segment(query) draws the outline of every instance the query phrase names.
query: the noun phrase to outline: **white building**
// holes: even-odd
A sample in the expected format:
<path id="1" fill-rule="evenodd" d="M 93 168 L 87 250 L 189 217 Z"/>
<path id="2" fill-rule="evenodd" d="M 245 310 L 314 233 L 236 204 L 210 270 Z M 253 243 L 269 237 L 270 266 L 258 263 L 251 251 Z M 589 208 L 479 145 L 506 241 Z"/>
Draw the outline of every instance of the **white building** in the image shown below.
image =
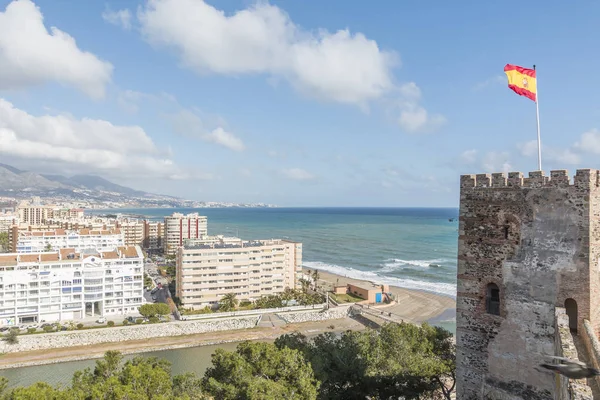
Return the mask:
<path id="1" fill-rule="evenodd" d="M 164 219 L 164 238 L 163 242 L 164 246 L 164 253 L 167 255 L 173 255 L 177 253 L 177 248 L 183 245 L 187 239 L 196 239 L 207 235 L 207 216 L 201 216 L 197 213 L 191 213 L 186 215 L 179 213 L 174 213 L 170 216 L 166 216 Z"/>
<path id="2" fill-rule="evenodd" d="M 99 252 L 95 251 L 78 252 L 73 249 L 62 249 L 58 251 L 23 254 L 18 253 L 0 254 L 0 325 L 16 325 L 24 323 L 75 320 L 90 316 L 129 314 L 136 313 L 143 300 L 143 255 L 139 246 L 133 247 L 120 247 L 112 251 Z"/>
<path id="3" fill-rule="evenodd" d="M 70 231 L 62 229 L 57 229 L 45 231 L 23 231 L 18 233 L 18 238 L 16 248 L 17 253 L 33 253 L 66 248 L 73 248 L 76 252 L 80 252 L 86 249 L 94 249 L 97 251 L 109 251 L 126 245 L 122 229 L 116 228 L 97 230 L 84 229 Z"/>
<path id="4" fill-rule="evenodd" d="M 197 309 L 216 304 L 222 296 L 228 293 L 235 293 L 239 300 L 255 300 L 265 295 L 281 293 L 287 288 L 297 288 L 302 269 L 302 244 L 279 239 L 247 241 L 237 238 L 225 238 L 221 236 L 213 236 L 200 239 L 187 241 L 184 246 L 178 249 L 177 258 L 177 281 L 176 290 L 185 307 Z"/>

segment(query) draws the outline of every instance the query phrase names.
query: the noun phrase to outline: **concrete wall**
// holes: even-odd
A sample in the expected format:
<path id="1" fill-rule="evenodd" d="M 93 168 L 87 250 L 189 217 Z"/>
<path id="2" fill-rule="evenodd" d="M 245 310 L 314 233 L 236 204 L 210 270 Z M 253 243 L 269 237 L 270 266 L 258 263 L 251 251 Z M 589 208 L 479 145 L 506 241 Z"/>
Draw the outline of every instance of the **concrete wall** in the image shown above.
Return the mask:
<path id="1" fill-rule="evenodd" d="M 578 304 L 577 324 L 582 330 L 584 318 L 592 318 L 592 324 L 597 323 L 598 310 L 591 308 L 598 302 L 595 294 L 599 291 L 598 252 L 600 197 L 598 170 L 578 170 L 571 185 L 567 171 L 551 171 L 551 177 L 544 176 L 542 172 L 532 172 L 527 179 L 520 173 L 471 175 L 462 176 L 460 201 L 457 302 L 457 399 L 490 398 L 544 400 L 554 398 L 556 390 L 555 379 L 546 373 L 537 371 L 536 367 L 555 352 L 555 307 L 563 307 L 566 299 L 573 298 Z M 500 315 L 489 314 L 486 309 L 486 288 L 492 282 L 500 288 Z"/>
<path id="2" fill-rule="evenodd" d="M 341 307 L 331 308 L 328 310 L 299 312 L 283 313 L 276 314 L 281 318 L 287 323 L 297 323 L 313 321 L 321 321 L 335 319 L 339 319 L 346 318 L 349 312 L 350 306 L 339 306 Z"/>
<path id="3" fill-rule="evenodd" d="M 135 325 L 119 327 L 84 330 L 80 331 L 67 331 L 44 334 L 20 335 L 18 344 L 11 345 L 0 341 L 0 352 L 7 353 L 86 345 L 163 337 L 195 334 L 200 333 L 251 328 L 255 327 L 258 321 L 258 316 L 202 321 L 173 322 L 162 324 Z"/>

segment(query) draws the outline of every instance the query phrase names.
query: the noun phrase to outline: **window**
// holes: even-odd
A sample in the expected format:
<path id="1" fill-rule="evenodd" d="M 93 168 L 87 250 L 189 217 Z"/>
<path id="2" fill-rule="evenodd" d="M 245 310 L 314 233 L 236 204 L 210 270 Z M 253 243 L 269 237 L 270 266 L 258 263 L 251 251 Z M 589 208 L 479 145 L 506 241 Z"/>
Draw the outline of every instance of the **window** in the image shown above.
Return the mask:
<path id="1" fill-rule="evenodd" d="M 487 284 L 486 297 L 486 312 L 493 315 L 500 315 L 500 291 L 498 286 L 493 283 Z"/>

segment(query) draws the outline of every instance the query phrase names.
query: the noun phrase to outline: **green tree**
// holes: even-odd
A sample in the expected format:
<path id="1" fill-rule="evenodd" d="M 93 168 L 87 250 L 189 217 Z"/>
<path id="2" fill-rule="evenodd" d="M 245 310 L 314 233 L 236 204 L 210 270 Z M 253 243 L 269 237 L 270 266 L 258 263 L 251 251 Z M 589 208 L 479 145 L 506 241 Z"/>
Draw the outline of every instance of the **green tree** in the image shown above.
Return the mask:
<path id="1" fill-rule="evenodd" d="M 310 286 L 310 281 L 306 279 L 303 278 L 299 280 L 300 284 L 301 284 L 302 290 L 303 293 L 307 293 Z"/>
<path id="2" fill-rule="evenodd" d="M 50 243 L 46 243 L 45 247 L 44 248 L 45 251 L 52 251 L 52 249 L 53 249 L 51 244 Z"/>
<path id="3" fill-rule="evenodd" d="M 224 312 L 229 311 L 233 311 L 236 307 L 238 303 L 238 300 L 235 293 L 228 293 L 223 296 L 219 302 L 219 310 Z"/>
<path id="4" fill-rule="evenodd" d="M 11 328 L 5 335 L 2 339 L 2 340 L 11 345 L 17 344 L 19 340 L 18 336 L 19 334 L 19 329 L 17 328 Z"/>
<path id="5" fill-rule="evenodd" d="M 9 250 L 9 236 L 7 232 L 1 232 L 0 235 L 0 252 L 8 252 Z"/>
<path id="6" fill-rule="evenodd" d="M 147 318 L 155 317 L 170 314 L 170 309 L 168 305 L 163 303 L 152 303 L 150 304 L 145 304 L 139 307 L 139 313 L 143 316 Z"/>
<path id="7" fill-rule="evenodd" d="M 244 342 L 238 345 L 235 352 L 229 352 L 218 348 L 212 357 L 213 366 L 206 371 L 203 381 L 203 389 L 217 400 L 232 400 L 236 399 L 255 400 L 273 400 L 288 399 L 307 400 L 316 399 L 319 383 L 315 378 L 311 367 L 300 352 L 286 347 L 279 349 L 274 344 L 261 342 Z"/>
<path id="8" fill-rule="evenodd" d="M 300 333 L 295 333 L 281 336 L 275 341 L 276 347 L 295 349 L 301 352 L 312 367 L 316 378 L 322 382 L 319 393 L 319 399 L 363 399 L 367 397 L 379 399 L 397 398 L 401 396 L 406 399 L 418 399 L 426 396 L 440 395 L 449 400 L 454 388 L 455 353 L 450 333 L 441 328 L 433 327 L 426 324 L 419 326 L 406 323 L 396 324 L 385 324 L 379 331 L 369 330 L 363 332 L 347 331 L 338 336 L 329 331 L 310 340 Z"/>
<path id="9" fill-rule="evenodd" d="M 314 289 L 317 290 L 318 290 L 318 283 L 320 279 L 320 275 L 318 270 L 314 270 L 314 271 L 312 274 L 313 281 L 314 285 Z"/>

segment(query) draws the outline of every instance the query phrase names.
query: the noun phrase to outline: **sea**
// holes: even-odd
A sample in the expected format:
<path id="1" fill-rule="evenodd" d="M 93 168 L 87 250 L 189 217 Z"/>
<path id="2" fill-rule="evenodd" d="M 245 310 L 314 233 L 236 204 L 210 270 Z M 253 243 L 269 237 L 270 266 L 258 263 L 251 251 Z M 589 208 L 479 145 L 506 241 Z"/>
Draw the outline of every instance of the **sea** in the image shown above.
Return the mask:
<path id="1" fill-rule="evenodd" d="M 458 208 L 204 208 L 198 209 L 178 208 L 160 209 L 131 209 L 85 210 L 90 214 L 126 214 L 153 220 L 162 220 L 164 216 L 177 212 L 186 213 L 197 212 L 208 217 L 208 233 L 212 235 L 220 234 L 248 239 L 282 238 L 303 242 L 303 266 L 359 279 L 369 280 L 411 289 L 417 289 L 456 298 L 456 267 L 458 231 Z M 95 365 L 95 360 L 84 360 L 51 365 L 46 365 L 0 370 L 0 375 L 9 378 L 9 387 L 28 385 L 40 381 L 63 385 L 68 384 L 74 371 Z M 165 358 L 173 363 L 173 373 L 194 372 L 201 375 L 210 364 L 210 356 L 218 346 L 232 351 L 236 344 L 219 345 L 146 353 L 142 355 Z M 448 311 L 429 322 L 455 333 L 455 310 Z"/>

